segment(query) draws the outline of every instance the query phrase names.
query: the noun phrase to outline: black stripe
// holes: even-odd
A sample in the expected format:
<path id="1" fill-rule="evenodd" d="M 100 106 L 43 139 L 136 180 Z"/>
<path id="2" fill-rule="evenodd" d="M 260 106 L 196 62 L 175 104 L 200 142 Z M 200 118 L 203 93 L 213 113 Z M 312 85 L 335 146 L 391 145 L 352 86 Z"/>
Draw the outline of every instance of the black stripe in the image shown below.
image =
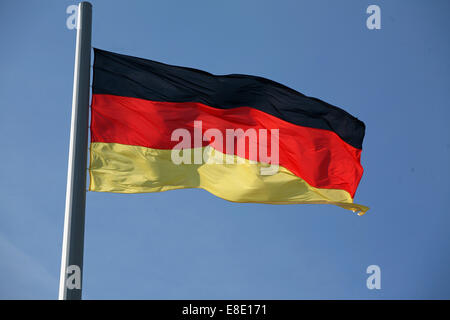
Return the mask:
<path id="1" fill-rule="evenodd" d="M 95 56 L 94 67 L 93 94 L 107 94 L 145 99 L 155 101 L 178 102 L 199 102 L 215 108 L 226 109 L 245 106 L 254 108 L 294 124 L 307 127 L 323 129 L 333 131 L 349 144 L 361 150 L 365 131 L 364 123 L 343 110 L 318 99 L 309 97 L 276 82 L 260 77 L 236 74 L 218 76 L 202 71 L 190 68 L 173 66 L 149 60 L 114 53 L 94 48 Z"/>

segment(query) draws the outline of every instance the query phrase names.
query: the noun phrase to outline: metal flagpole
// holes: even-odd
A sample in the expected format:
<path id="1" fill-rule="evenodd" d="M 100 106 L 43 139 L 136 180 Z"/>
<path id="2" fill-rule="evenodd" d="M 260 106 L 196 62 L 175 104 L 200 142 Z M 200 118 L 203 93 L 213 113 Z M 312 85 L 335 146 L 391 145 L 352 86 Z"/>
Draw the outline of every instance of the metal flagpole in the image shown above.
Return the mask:
<path id="1" fill-rule="evenodd" d="M 87 158 L 90 77 L 91 43 L 92 5 L 88 2 L 81 2 L 78 7 L 77 29 L 72 110 L 67 182 L 65 212 L 59 294 L 59 300 L 80 300 L 82 295 L 82 281 L 84 236 Z"/>

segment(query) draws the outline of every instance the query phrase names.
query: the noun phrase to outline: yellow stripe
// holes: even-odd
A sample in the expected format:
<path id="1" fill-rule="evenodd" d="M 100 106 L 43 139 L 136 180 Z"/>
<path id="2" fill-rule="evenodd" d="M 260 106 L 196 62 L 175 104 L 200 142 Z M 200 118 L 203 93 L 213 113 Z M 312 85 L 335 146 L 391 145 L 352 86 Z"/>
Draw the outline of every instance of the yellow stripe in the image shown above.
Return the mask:
<path id="1" fill-rule="evenodd" d="M 234 202 L 251 202 L 277 204 L 292 204 L 296 203 L 315 204 L 333 204 L 363 214 L 369 208 L 354 203 L 349 193 L 343 190 L 314 188 L 285 168 L 280 166 L 278 172 L 273 175 L 260 175 L 260 167 L 268 167 L 265 163 L 253 162 L 234 156 L 235 160 L 234 164 L 216 164 L 212 163 L 175 165 L 171 158 L 171 150 L 165 150 L 112 143 L 102 143 L 96 142 L 91 144 L 90 155 L 90 191 L 125 193 L 139 193 L 156 192 L 186 188 L 202 188 L 219 197 Z M 224 159 L 224 154 L 210 147 L 206 147 L 209 160 L 215 160 Z"/>

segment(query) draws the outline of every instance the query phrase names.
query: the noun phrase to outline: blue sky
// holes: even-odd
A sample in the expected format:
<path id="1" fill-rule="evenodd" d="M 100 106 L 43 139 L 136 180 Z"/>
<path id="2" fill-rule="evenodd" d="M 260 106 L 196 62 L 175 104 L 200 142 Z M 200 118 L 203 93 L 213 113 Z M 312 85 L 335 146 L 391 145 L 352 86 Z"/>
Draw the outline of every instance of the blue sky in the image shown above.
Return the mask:
<path id="1" fill-rule="evenodd" d="M 180 190 L 154 194 L 126 195 L 88 192 L 87 197 L 83 296 L 87 299 L 411 299 L 450 298 L 450 242 L 449 229 L 450 127 L 450 43 L 448 39 L 450 1 L 274 1 L 156 1 L 93 1 L 93 47 L 204 70 L 217 74 L 241 73 L 263 76 L 285 84 L 307 95 L 317 97 L 345 109 L 366 123 L 367 128 L 362 157 L 365 172 L 356 195 L 356 201 L 372 208 L 366 215 L 359 217 L 338 207 L 323 205 L 270 205 L 229 203 L 202 190 Z M 66 28 L 66 8 L 75 1 L 7 1 L 0 2 L 0 34 L 2 41 L 0 55 L 0 299 L 57 299 L 63 226 L 73 75 L 75 31 Z M 373 264 L 381 267 L 381 290 L 368 290 L 366 286 L 366 267 Z M 381 7 L 381 30 L 368 30 L 366 9 L 372 3 Z"/>

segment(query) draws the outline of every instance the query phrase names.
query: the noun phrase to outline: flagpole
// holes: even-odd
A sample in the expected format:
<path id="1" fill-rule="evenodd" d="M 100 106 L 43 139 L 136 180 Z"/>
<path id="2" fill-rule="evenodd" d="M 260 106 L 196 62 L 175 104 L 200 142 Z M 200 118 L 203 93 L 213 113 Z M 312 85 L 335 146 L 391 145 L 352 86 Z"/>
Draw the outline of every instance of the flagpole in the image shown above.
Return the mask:
<path id="1" fill-rule="evenodd" d="M 90 82 L 91 38 L 92 12 L 92 5 L 88 2 L 81 2 L 78 7 L 77 29 L 73 92 L 71 126 L 66 195 L 63 241 L 62 252 L 59 291 L 58 299 L 63 300 L 80 300 L 82 296 L 82 289 L 84 236 L 86 190 L 87 153 L 88 139 L 89 98 Z"/>

